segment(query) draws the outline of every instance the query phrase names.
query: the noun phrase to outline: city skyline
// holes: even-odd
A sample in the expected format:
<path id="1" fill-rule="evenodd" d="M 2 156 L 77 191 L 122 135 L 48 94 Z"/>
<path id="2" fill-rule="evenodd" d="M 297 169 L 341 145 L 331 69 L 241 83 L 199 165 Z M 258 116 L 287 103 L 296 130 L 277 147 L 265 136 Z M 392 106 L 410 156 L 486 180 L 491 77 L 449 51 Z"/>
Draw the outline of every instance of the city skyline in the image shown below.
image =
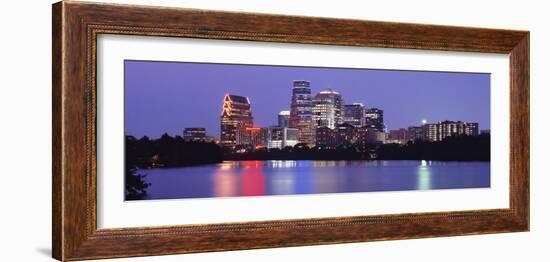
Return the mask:
<path id="1" fill-rule="evenodd" d="M 125 61 L 125 100 L 126 107 L 125 134 L 140 137 L 146 135 L 154 139 L 164 133 L 181 136 L 184 128 L 197 127 L 205 128 L 208 135 L 220 137 L 219 119 L 221 98 L 217 93 L 232 94 L 247 97 L 250 101 L 255 126 L 262 127 L 277 125 L 279 112 L 290 110 L 294 79 L 303 79 L 311 83 L 311 96 L 314 97 L 328 89 L 341 93 L 343 104 L 348 105 L 359 103 L 364 104 L 366 109 L 375 107 L 384 110 L 384 123 L 388 130 L 421 125 L 422 120 L 435 123 L 447 120 L 456 120 L 479 123 L 479 129 L 489 129 L 490 102 L 490 78 L 489 74 L 353 69 L 298 67 L 243 65 L 133 61 Z M 338 82 L 331 85 L 329 81 Z M 212 111 L 217 112 L 212 117 Z M 416 86 L 417 90 L 410 90 Z"/>

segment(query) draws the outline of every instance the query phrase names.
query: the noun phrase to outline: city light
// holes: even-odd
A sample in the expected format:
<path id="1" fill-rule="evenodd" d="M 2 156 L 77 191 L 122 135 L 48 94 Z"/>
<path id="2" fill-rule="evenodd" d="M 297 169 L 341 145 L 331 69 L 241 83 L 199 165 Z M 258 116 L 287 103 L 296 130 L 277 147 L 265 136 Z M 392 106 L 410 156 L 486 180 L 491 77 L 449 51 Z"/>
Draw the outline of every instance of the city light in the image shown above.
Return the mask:
<path id="1" fill-rule="evenodd" d="M 294 81 L 290 106 L 290 110 L 282 110 L 277 114 L 277 126 L 262 127 L 254 126 L 250 99 L 244 96 L 228 94 L 224 96 L 220 121 L 221 126 L 220 145 L 234 150 L 239 153 L 245 153 L 262 149 L 282 149 L 288 146 L 292 147 L 298 144 L 303 144 L 309 147 L 321 146 L 328 148 L 336 148 L 345 144 L 352 144 L 361 146 L 387 144 L 385 143 L 405 144 L 419 140 L 434 142 L 443 140 L 447 137 L 461 135 L 478 135 L 479 123 L 472 123 L 448 120 L 432 124 L 428 122 L 426 118 L 421 118 L 421 125 L 387 131 L 384 121 L 384 111 L 379 108 L 367 108 L 361 103 L 344 104 L 344 100 L 341 94 L 331 89 L 319 91 L 316 95 L 312 95 L 309 80 Z M 183 135 L 187 140 L 206 141 L 206 132 L 204 128 L 187 128 Z"/>

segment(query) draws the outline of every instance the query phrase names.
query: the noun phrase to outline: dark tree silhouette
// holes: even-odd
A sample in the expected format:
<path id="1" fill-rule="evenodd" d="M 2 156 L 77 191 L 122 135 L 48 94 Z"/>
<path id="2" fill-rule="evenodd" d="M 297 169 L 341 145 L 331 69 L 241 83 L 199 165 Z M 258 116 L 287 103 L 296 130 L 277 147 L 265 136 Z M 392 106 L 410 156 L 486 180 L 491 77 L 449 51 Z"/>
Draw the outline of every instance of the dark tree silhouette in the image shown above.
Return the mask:
<path id="1" fill-rule="evenodd" d="M 347 143 L 334 147 L 320 145 L 311 148 L 304 144 L 278 149 L 255 148 L 251 146 L 242 146 L 237 150 L 231 150 L 221 147 L 214 143 L 204 142 L 187 142 L 180 136 L 172 137 L 165 133 L 158 139 L 152 139 L 144 137 L 140 139 L 130 136 L 126 137 L 126 158 L 128 182 L 136 181 L 131 187 L 129 191 L 139 195 L 139 186 L 144 186 L 139 181 L 144 179 L 142 175 L 135 174 L 135 169 L 165 167 L 178 167 L 219 163 L 225 160 L 369 160 L 373 159 L 382 160 L 429 160 L 452 161 L 490 161 L 490 135 L 468 136 L 457 136 L 449 137 L 441 141 L 434 142 L 420 141 L 410 142 L 404 145 L 398 144 L 369 144 Z"/>
<path id="2" fill-rule="evenodd" d="M 145 175 L 136 174 L 136 169 L 126 168 L 125 175 L 125 200 L 141 200 L 147 198 L 147 192 L 146 190 L 151 184 L 144 181 Z"/>
<path id="3" fill-rule="evenodd" d="M 166 167 L 187 166 L 219 163 L 223 161 L 223 154 L 222 149 L 215 143 L 196 141 L 198 142 L 190 142 L 186 141 L 180 136 L 172 137 L 167 134 L 163 134 L 161 138 L 152 140 L 147 137 L 137 139 L 132 136 L 127 136 L 125 148 L 126 152 L 126 161 L 130 167 L 146 168 L 157 167 Z"/>
<path id="4" fill-rule="evenodd" d="M 478 136 L 454 136 L 448 137 L 441 141 L 433 142 L 420 141 L 410 142 L 406 145 L 390 144 L 381 145 L 377 150 L 378 158 L 392 160 L 429 160 L 452 161 L 490 161 L 490 135 L 483 134 Z"/>

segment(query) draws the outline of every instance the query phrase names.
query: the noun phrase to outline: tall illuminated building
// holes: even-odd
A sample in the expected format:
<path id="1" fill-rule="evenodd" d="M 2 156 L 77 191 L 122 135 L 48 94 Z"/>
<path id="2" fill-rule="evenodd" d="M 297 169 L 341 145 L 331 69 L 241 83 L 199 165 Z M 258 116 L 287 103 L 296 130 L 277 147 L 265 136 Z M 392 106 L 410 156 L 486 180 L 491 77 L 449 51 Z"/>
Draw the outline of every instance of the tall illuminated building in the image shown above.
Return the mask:
<path id="1" fill-rule="evenodd" d="M 313 122 L 315 128 L 323 127 L 327 127 L 333 129 L 338 125 L 343 123 L 343 102 L 342 97 L 339 93 L 329 89 L 324 91 L 319 92 L 313 99 Z"/>
<path id="2" fill-rule="evenodd" d="M 291 103 L 291 107 L 289 119 L 289 127 L 298 129 L 298 138 L 299 142 L 304 143 L 311 145 L 314 144 L 314 132 L 312 118 L 312 101 L 310 85 L 310 81 L 303 81 L 294 81 L 293 85 Z"/>
<path id="3" fill-rule="evenodd" d="M 344 123 L 346 123 L 354 126 L 355 127 L 363 127 L 365 124 L 365 108 L 363 104 L 361 103 L 352 103 L 354 104 L 350 104 L 344 105 L 344 114 L 343 119 Z"/>
<path id="4" fill-rule="evenodd" d="M 253 127 L 253 120 L 250 101 L 247 97 L 228 94 L 224 96 L 222 110 L 220 117 L 221 126 L 220 145 L 227 147 L 233 147 L 238 144 L 239 141 L 245 140 L 242 136 L 246 133 L 246 129 Z"/>
<path id="5" fill-rule="evenodd" d="M 383 110 L 376 108 L 370 108 L 365 110 L 365 125 L 369 127 L 369 128 L 373 128 L 379 131 L 380 132 L 385 132 L 385 127 L 384 123 Z"/>

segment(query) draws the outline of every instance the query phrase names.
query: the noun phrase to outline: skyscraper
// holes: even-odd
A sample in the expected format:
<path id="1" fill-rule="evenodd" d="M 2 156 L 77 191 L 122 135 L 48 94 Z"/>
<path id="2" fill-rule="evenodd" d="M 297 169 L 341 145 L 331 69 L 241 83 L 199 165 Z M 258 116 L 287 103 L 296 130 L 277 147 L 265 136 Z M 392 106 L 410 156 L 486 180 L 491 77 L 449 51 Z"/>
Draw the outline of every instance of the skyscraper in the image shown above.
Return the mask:
<path id="1" fill-rule="evenodd" d="M 278 115 L 278 126 L 281 127 L 286 128 L 284 127 L 289 127 L 289 125 L 290 111 L 286 110 L 284 111 L 280 111 L 280 113 Z"/>
<path id="2" fill-rule="evenodd" d="M 371 128 L 374 128 L 380 132 L 385 132 L 385 128 L 383 116 L 383 110 L 376 108 L 370 108 L 365 110 L 365 125 Z"/>
<path id="3" fill-rule="evenodd" d="M 289 127 L 298 129 L 298 138 L 299 142 L 309 144 L 314 144 L 314 135 L 312 119 L 312 102 L 310 85 L 310 81 L 294 81 L 293 86 L 291 102 L 291 107 L 289 121 Z"/>
<path id="4" fill-rule="evenodd" d="M 251 128 L 253 125 L 253 121 L 250 100 L 246 97 L 228 94 L 224 96 L 222 110 L 220 118 L 221 125 L 220 144 L 226 147 L 234 147 L 238 141 L 243 140 L 238 136 L 244 135 L 247 128 Z"/>
<path id="5" fill-rule="evenodd" d="M 343 102 L 342 97 L 339 93 L 329 89 L 324 91 L 319 92 L 313 99 L 313 122 L 315 128 L 322 127 L 328 127 L 334 129 L 338 125 L 343 123 Z"/>
<path id="6" fill-rule="evenodd" d="M 344 114 L 343 119 L 344 123 L 346 123 L 354 126 L 355 127 L 361 127 L 365 125 L 365 108 L 363 104 L 361 103 L 354 103 L 352 104 L 344 105 Z"/>

